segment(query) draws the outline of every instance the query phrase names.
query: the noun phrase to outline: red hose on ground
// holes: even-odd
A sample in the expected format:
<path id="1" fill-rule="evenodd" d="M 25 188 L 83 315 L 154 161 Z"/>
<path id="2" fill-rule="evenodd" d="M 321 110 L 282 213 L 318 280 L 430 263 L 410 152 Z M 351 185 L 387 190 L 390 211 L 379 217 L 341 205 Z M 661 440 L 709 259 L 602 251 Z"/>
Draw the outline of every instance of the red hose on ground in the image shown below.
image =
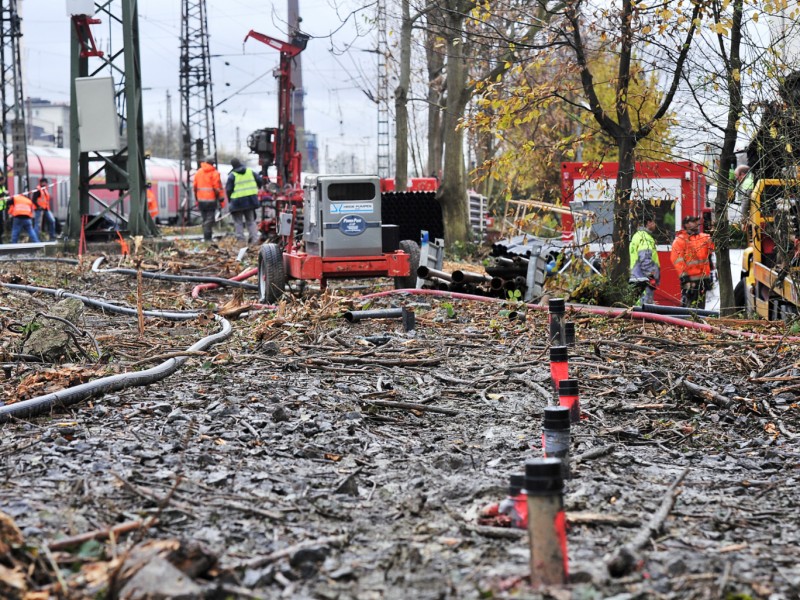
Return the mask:
<path id="1" fill-rule="evenodd" d="M 666 315 L 609 307 L 567 304 L 567 309 L 574 314 L 586 313 L 615 318 L 621 318 L 638 319 L 657 322 L 709 332 L 749 338 L 762 341 L 779 340 L 796 342 L 800 341 L 800 337 L 794 336 L 765 336 L 760 334 L 715 326 L 704 323 L 700 323 Z M 383 297 L 396 294 L 427 295 L 472 301 L 496 303 L 509 301 L 503 299 L 441 290 L 419 289 L 400 289 L 374 293 L 363 296 L 364 299 Z M 548 311 L 548 306 L 530 304 L 526 304 L 526 308 L 543 311 Z"/>
<path id="2" fill-rule="evenodd" d="M 199 284 L 192 289 L 191 295 L 193 299 L 197 299 L 201 291 L 219 288 L 220 286 L 215 283 L 207 283 L 203 284 Z M 232 281 L 242 281 L 258 273 L 258 268 L 250 268 L 236 276 L 229 278 Z"/>

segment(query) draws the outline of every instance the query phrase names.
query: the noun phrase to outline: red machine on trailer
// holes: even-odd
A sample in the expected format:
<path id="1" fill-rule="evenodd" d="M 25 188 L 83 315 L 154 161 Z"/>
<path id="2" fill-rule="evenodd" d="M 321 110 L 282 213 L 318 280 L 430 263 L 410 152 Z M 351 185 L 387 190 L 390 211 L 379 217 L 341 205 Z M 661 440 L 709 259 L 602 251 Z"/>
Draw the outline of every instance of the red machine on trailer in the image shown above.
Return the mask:
<path id="1" fill-rule="evenodd" d="M 294 245 L 294 229 L 287 227 L 283 215 L 279 219 L 284 225 L 286 249 L 275 243 L 264 244 L 259 251 L 258 270 L 260 301 L 269 303 L 274 302 L 284 293 L 288 279 L 306 280 L 319 279 L 324 290 L 328 279 L 358 277 L 394 277 L 396 288 L 415 287 L 421 249 L 416 242 L 409 240 L 397 241 L 397 226 L 383 226 L 382 220 L 380 181 L 377 176 L 361 175 L 320 175 L 309 179 L 305 188 L 302 249 Z"/>
<path id="2" fill-rule="evenodd" d="M 259 227 L 268 238 L 272 234 L 280 236 L 281 243 L 266 243 L 260 249 L 258 263 L 259 290 L 261 302 L 275 302 L 284 292 L 288 279 L 320 280 L 322 289 L 330 278 L 389 276 L 394 278 L 397 287 L 413 287 L 416 282 L 416 271 L 419 261 L 419 246 L 411 240 L 400 241 L 388 235 L 392 230 L 381 223 L 381 191 L 379 178 L 367 176 L 317 176 L 304 190 L 301 184 L 301 154 L 297 151 L 295 127 L 291 120 L 292 64 L 294 58 L 305 49 L 309 37 L 297 31 L 293 36 L 292 43 L 286 43 L 251 30 L 244 41 L 251 37 L 280 51 L 279 86 L 279 125 L 275 128 L 259 129 L 248 137 L 248 147 L 258 155 L 264 174 L 273 164 L 277 170 L 274 219 L 263 219 Z M 303 232 L 301 245 L 295 240 L 299 208 L 303 211 Z"/>
<path id="3" fill-rule="evenodd" d="M 635 166 L 632 198 L 634 215 L 638 217 L 645 208 L 655 216 L 657 225 L 656 238 L 661 269 L 661 283 L 655 294 L 656 304 L 680 306 L 680 283 L 670 258 L 671 247 L 676 231 L 681 229 L 682 218 L 688 215 L 701 215 L 702 229 L 709 230 L 711 226 L 711 209 L 706 206 L 707 186 L 704 167 L 688 161 L 674 162 L 637 162 Z M 561 164 L 561 190 L 563 203 L 593 213 L 594 217 L 589 235 L 579 242 L 585 243 L 582 251 L 605 254 L 610 253 L 613 229 L 613 208 L 618 166 L 617 162 L 595 163 L 573 163 Z M 565 214 L 561 226 L 568 237 L 577 233 L 572 217 Z"/>

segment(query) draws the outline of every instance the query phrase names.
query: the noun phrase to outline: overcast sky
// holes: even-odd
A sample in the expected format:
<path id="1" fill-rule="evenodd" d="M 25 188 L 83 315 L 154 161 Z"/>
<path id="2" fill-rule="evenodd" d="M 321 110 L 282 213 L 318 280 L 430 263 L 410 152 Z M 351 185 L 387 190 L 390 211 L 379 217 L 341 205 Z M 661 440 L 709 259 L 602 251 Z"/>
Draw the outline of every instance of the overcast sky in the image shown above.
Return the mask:
<path id="1" fill-rule="evenodd" d="M 363 16 L 358 16 L 329 39 L 328 35 L 341 26 L 341 17 L 349 14 L 349 9 L 335 8 L 332 0 L 299 0 L 303 31 L 313 36 L 302 56 L 306 129 L 318 135 L 321 164 L 327 150 L 332 156 L 342 150 L 372 160 L 376 152 L 377 108 L 364 93 L 364 88 L 374 91 L 377 71 L 374 34 L 359 38 L 355 27 L 365 29 Z M 277 126 L 277 83 L 272 73 L 279 63 L 279 52 L 251 39 L 243 46 L 242 42 L 250 29 L 286 41 L 286 1 L 273 5 L 263 0 L 207 0 L 210 51 L 218 144 L 228 149 L 236 148 L 238 127 L 239 152 L 244 154 L 247 135 L 255 129 Z M 25 95 L 57 102 L 68 102 L 70 70 L 69 54 L 70 24 L 66 9 L 66 0 L 21 0 L 24 63 L 26 68 Z M 176 126 L 180 121 L 179 72 L 180 0 L 139 0 L 144 121 L 167 122 L 167 91 L 172 96 L 172 119 Z M 92 26 L 97 44 L 106 44 L 104 24 Z M 340 55 L 331 45 L 339 49 L 350 45 L 350 51 Z"/>

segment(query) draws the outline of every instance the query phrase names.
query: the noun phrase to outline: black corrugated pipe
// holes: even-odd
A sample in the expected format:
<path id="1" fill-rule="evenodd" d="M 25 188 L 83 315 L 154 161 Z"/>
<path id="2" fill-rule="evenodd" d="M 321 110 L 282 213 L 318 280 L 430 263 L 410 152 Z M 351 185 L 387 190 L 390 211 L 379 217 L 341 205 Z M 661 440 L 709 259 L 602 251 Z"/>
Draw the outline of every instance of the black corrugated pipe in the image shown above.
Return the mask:
<path id="1" fill-rule="evenodd" d="M 642 312 L 645 312 L 657 314 L 677 316 L 701 316 L 718 317 L 720 316 L 719 311 L 681 307 L 650 304 L 644 304 L 640 307 L 635 307 Z"/>
<path id="2" fill-rule="evenodd" d="M 258 290 L 258 285 L 224 278 L 209 276 L 200 276 L 176 275 L 146 271 L 141 271 L 142 277 L 146 278 L 173 281 L 197 283 L 212 283 L 220 286 L 235 287 L 250 290 Z M 100 269 L 99 266 L 105 259 L 105 257 L 100 257 L 93 262 L 92 271 L 98 273 L 114 273 L 130 275 L 137 275 L 138 271 L 134 269 L 118 268 L 104 269 Z"/>
<path id="3" fill-rule="evenodd" d="M 0 407 L 0 423 L 7 422 L 16 418 L 25 418 L 39 415 L 57 407 L 65 407 L 93 397 L 127 388 L 151 384 L 167 377 L 176 371 L 188 360 L 188 356 L 171 358 L 156 366 L 145 370 L 115 375 L 9 405 Z M 229 321 L 222 317 L 214 316 L 221 325 L 222 330 L 203 338 L 187 349 L 187 352 L 201 351 L 231 336 L 232 329 Z"/>
<path id="4" fill-rule="evenodd" d="M 389 319 L 402 318 L 403 314 L 403 308 L 390 308 L 388 309 L 379 309 L 360 311 L 348 311 L 344 314 L 344 318 L 349 322 L 354 323 L 367 319 Z"/>
<path id="5" fill-rule="evenodd" d="M 88 306 L 90 306 L 113 313 L 137 316 L 138 312 L 136 308 L 125 307 L 112 304 L 84 296 L 68 292 L 62 289 L 45 288 L 18 284 L 12 284 L 0 282 L 0 287 L 4 287 L 8 288 L 32 293 L 39 292 L 53 295 L 57 298 L 74 298 L 79 300 Z M 142 310 L 144 316 L 161 318 L 178 321 L 192 319 L 204 314 L 202 311 L 182 311 L 178 312 L 151 310 Z"/>

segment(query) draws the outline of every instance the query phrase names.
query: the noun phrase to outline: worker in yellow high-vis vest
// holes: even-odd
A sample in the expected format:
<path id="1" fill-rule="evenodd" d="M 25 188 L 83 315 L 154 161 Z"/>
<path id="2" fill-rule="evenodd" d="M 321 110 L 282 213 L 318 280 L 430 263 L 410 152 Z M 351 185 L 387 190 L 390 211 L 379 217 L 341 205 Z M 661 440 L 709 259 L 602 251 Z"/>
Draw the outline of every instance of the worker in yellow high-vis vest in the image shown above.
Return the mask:
<path id="1" fill-rule="evenodd" d="M 229 209 L 234 222 L 234 232 L 237 240 L 244 241 L 244 228 L 246 224 L 248 232 L 248 244 L 257 244 L 260 238 L 256 223 L 256 210 L 259 206 L 258 191 L 264 184 L 261 176 L 242 164 L 238 158 L 232 158 L 231 163 L 232 168 L 226 183 L 226 191 L 229 201 Z"/>

